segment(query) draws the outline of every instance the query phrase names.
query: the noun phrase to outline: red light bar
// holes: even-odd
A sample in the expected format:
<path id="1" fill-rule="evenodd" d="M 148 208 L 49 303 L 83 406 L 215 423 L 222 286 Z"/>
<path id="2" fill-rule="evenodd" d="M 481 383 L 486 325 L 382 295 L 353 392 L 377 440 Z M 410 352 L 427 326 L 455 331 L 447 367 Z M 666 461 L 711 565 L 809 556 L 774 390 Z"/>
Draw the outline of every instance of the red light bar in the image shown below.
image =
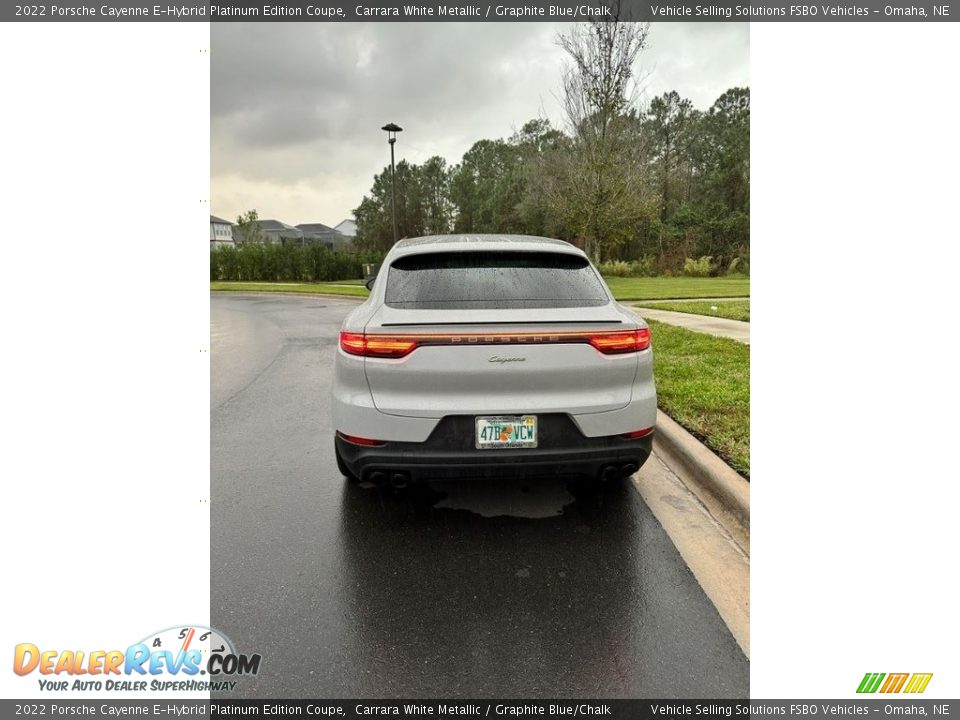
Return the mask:
<path id="1" fill-rule="evenodd" d="M 630 432 L 622 435 L 621 437 L 625 439 L 639 439 L 650 435 L 654 432 L 655 428 L 650 426 L 649 428 L 641 429 Z"/>
<path id="2" fill-rule="evenodd" d="M 345 332 L 340 332 L 340 347 L 344 352 L 359 356 L 389 358 L 402 358 L 421 346 L 467 346 L 490 345 L 588 343 L 600 352 L 606 354 L 621 354 L 643 351 L 650 347 L 650 332 L 647 327 L 631 330 L 588 332 L 546 332 L 447 334 L 387 335 Z"/>

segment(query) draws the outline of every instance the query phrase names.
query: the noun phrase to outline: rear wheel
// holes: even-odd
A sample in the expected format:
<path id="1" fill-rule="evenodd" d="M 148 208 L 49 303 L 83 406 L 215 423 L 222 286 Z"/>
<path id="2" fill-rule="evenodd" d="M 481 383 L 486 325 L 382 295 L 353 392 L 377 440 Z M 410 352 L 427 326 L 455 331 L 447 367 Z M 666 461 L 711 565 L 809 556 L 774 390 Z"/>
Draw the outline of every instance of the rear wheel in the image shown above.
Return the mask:
<path id="1" fill-rule="evenodd" d="M 358 482 L 359 478 L 348 468 L 335 445 L 335 455 L 338 469 L 343 476 L 349 481 L 354 482 Z"/>

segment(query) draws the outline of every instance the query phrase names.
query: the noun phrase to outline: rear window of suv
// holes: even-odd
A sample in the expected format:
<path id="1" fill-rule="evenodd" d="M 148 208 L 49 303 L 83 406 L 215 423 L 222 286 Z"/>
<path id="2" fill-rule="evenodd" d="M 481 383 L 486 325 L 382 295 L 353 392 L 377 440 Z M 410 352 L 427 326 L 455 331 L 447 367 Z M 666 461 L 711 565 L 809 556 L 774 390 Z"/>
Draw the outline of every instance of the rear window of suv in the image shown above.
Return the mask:
<path id="1" fill-rule="evenodd" d="M 477 251 L 419 254 L 399 258 L 389 268 L 385 293 L 386 305 L 400 308 L 441 309 L 558 308 L 605 305 L 609 300 L 602 283 L 586 258 L 576 255 L 542 252 Z"/>

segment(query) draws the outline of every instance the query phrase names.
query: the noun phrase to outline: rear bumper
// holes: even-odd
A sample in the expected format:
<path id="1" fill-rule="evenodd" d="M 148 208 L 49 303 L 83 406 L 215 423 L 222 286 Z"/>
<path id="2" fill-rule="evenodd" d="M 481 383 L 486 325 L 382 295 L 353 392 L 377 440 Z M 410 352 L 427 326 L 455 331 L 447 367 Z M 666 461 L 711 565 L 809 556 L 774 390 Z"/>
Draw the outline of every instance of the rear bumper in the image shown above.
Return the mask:
<path id="1" fill-rule="evenodd" d="M 451 416 L 443 419 L 425 442 L 388 442 L 379 446 L 356 445 L 337 435 L 335 439 L 337 449 L 346 466 L 359 478 L 368 479 L 375 473 L 401 473 L 413 481 L 433 479 L 550 476 L 572 476 L 583 475 L 597 477 L 603 474 L 630 474 L 640 468 L 650 455 L 653 434 L 637 439 L 625 439 L 621 436 L 585 437 L 567 415 L 541 415 L 538 421 L 538 448 L 529 448 L 479 450 L 474 447 L 474 418 L 470 416 Z"/>

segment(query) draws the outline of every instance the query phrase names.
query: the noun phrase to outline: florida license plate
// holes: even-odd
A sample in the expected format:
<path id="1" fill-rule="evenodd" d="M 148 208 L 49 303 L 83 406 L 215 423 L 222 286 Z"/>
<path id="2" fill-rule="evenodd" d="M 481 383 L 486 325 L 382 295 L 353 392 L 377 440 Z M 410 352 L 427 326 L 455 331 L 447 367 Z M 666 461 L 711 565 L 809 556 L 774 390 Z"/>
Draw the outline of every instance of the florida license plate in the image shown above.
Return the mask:
<path id="1" fill-rule="evenodd" d="M 501 448 L 537 448 L 537 417 L 530 415 L 522 416 L 484 416 L 476 417 L 476 447 L 480 449 Z"/>

